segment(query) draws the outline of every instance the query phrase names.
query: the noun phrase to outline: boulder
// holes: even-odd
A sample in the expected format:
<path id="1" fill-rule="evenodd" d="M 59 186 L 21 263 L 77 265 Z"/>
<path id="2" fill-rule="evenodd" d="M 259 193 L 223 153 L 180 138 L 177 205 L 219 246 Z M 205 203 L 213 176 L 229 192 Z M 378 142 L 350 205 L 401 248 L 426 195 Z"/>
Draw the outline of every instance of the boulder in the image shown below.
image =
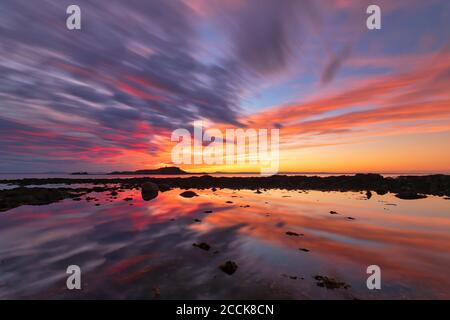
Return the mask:
<path id="1" fill-rule="evenodd" d="M 155 183 L 149 182 L 145 182 L 141 187 L 141 194 L 144 201 L 148 201 L 153 199 L 157 197 L 158 196 L 159 188 Z"/>

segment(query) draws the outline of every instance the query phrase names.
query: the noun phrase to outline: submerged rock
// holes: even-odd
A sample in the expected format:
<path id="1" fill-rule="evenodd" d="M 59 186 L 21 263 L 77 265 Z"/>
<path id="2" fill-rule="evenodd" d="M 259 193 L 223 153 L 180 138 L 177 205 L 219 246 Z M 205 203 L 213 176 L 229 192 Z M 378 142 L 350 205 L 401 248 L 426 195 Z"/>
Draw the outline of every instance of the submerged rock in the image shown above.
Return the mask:
<path id="1" fill-rule="evenodd" d="M 198 244 L 197 243 L 193 243 L 193 246 L 196 247 L 197 247 L 203 250 L 208 251 L 210 250 L 211 246 L 208 244 L 204 242 Z"/>
<path id="2" fill-rule="evenodd" d="M 188 198 L 197 197 L 198 195 L 198 194 L 192 191 L 185 191 L 181 193 L 180 196 L 185 197 L 183 198 Z"/>
<path id="3" fill-rule="evenodd" d="M 403 192 L 404 193 L 399 193 L 395 195 L 398 198 L 406 200 L 410 200 L 423 199 L 428 197 L 425 195 L 415 193 Z"/>
<path id="4" fill-rule="evenodd" d="M 289 231 L 285 233 L 287 234 L 285 235 L 292 236 L 297 236 L 297 237 L 303 234 L 299 234 L 294 232 Z"/>
<path id="5" fill-rule="evenodd" d="M 228 261 L 218 267 L 224 272 L 229 275 L 231 275 L 235 273 L 238 267 L 236 263 L 232 261 Z"/>
<path id="6" fill-rule="evenodd" d="M 144 201 L 148 201 L 153 199 L 157 197 L 158 195 L 159 190 L 159 186 L 156 184 L 151 182 L 147 182 L 141 185 L 141 195 Z"/>
<path id="7" fill-rule="evenodd" d="M 316 275 L 316 276 L 312 277 L 317 281 L 317 286 L 322 287 L 333 290 L 334 289 L 338 289 L 342 288 L 346 289 L 350 288 L 350 285 L 332 278 L 329 278 L 325 276 Z"/>

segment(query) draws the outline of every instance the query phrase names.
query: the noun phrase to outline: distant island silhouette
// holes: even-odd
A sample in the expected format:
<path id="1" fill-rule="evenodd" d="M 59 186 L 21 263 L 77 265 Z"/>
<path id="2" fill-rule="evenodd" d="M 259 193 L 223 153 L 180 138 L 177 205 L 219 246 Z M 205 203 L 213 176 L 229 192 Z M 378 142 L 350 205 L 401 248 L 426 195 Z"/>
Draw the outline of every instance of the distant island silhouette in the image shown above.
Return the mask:
<path id="1" fill-rule="evenodd" d="M 135 174 L 150 175 L 155 174 L 155 175 L 159 174 L 164 175 L 176 175 L 193 174 L 183 170 L 178 167 L 163 167 L 165 168 L 151 169 L 147 169 L 132 171 L 115 171 L 108 174 L 111 175 L 137 175 Z"/>

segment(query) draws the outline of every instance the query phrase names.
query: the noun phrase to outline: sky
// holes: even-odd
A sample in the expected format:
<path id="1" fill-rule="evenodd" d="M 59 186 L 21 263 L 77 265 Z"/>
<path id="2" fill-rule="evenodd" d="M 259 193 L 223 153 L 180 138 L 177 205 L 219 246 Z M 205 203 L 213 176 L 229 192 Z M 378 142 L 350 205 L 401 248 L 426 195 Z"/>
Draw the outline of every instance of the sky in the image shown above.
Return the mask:
<path id="1" fill-rule="evenodd" d="M 0 172 L 53 172 L 133 170 L 173 165 L 170 155 L 175 143 L 171 139 L 172 131 L 181 128 L 192 130 L 194 121 L 202 120 L 210 128 L 279 129 L 280 139 L 279 171 L 288 172 L 415 172 L 450 173 L 450 2 L 446 0 L 353 1 L 347 0 L 153 0 L 102 1 L 74 0 L 1 0 L 0 5 Z M 190 171 L 258 171 L 258 165 L 200 165 L 180 166 Z M 381 7 L 382 30 L 368 30 L 366 9 L 371 3 Z M 68 30 L 66 8 L 74 3 L 81 8 L 81 30 Z"/>

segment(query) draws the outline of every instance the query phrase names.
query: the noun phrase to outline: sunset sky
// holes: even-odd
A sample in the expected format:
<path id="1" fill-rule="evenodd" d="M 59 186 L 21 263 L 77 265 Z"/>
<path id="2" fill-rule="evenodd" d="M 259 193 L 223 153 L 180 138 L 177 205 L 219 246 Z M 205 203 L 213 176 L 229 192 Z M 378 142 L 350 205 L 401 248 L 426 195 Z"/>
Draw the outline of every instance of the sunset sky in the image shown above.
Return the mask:
<path id="1" fill-rule="evenodd" d="M 317 172 L 450 172 L 450 0 L 365 1 L 333 0 L 162 0 L 158 1 L 2 0 L 0 4 L 0 172 L 92 171 L 133 170 L 171 165 L 171 132 L 178 128 L 190 129 L 194 121 L 202 120 L 212 128 L 280 128 L 280 171 Z M 82 30 L 66 30 L 66 7 L 71 4 L 80 5 L 82 14 Z M 366 9 L 369 4 L 378 4 L 382 11 L 382 30 L 368 30 Z M 192 171 L 259 171 L 257 166 L 192 166 L 181 166 Z"/>

